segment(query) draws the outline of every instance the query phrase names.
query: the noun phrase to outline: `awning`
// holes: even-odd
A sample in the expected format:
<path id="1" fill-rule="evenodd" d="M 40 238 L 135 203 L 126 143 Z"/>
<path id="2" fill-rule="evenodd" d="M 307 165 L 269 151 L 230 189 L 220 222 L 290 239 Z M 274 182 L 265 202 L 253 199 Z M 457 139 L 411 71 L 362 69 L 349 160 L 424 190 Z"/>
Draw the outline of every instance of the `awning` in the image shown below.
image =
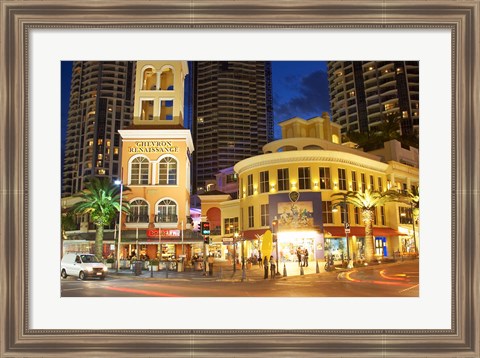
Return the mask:
<path id="1" fill-rule="evenodd" d="M 248 230 L 243 232 L 243 238 L 247 240 L 256 240 L 259 238 L 256 236 L 260 236 L 264 234 L 267 230 L 268 229 L 259 229 L 255 230 Z"/>
<path id="2" fill-rule="evenodd" d="M 345 228 L 342 226 L 324 226 L 324 233 L 325 237 L 345 237 Z M 398 231 L 391 228 L 381 228 L 373 227 L 373 235 L 379 237 L 396 236 L 400 236 L 405 235 Z M 351 226 L 349 236 L 356 236 L 365 237 L 365 227 L 361 226 Z"/>

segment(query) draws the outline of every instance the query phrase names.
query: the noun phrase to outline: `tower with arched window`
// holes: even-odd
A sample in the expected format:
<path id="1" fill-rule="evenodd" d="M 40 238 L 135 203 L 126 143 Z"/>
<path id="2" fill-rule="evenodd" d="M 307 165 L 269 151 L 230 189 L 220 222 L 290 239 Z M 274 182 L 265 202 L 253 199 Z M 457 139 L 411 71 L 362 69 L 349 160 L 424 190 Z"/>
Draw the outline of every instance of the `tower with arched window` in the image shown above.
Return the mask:
<path id="1" fill-rule="evenodd" d="M 184 81 L 188 71 L 187 61 L 137 61 L 133 123 L 130 128 L 119 131 L 122 138 L 122 183 L 131 190 L 126 193 L 131 209 L 123 222 L 122 249 L 124 255 L 134 250 L 139 255 L 146 255 L 150 258 L 157 256 L 160 249 L 164 258 L 189 253 L 190 248 L 183 245 L 193 242 L 193 235 L 184 235 L 190 221 L 190 178 L 191 154 L 194 149 L 190 131 L 184 128 Z"/>

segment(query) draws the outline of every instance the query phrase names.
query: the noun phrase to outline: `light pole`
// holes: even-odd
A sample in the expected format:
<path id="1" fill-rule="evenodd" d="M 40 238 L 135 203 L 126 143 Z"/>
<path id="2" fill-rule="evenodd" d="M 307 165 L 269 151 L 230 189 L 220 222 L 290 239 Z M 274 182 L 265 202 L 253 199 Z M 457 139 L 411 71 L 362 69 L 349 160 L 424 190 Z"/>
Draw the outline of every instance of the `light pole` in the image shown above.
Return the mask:
<path id="1" fill-rule="evenodd" d="M 418 250 L 416 241 L 415 228 L 415 217 L 413 213 L 413 204 L 414 203 L 410 202 L 412 218 L 413 237 L 414 241 L 415 253 L 418 257 Z"/>
<path id="2" fill-rule="evenodd" d="M 337 204 L 342 207 L 344 211 L 344 218 L 343 222 L 345 231 L 346 242 L 347 250 L 347 259 L 348 263 L 347 267 L 349 268 L 353 268 L 353 260 L 351 260 L 350 255 L 350 248 L 349 244 L 348 235 L 350 231 L 350 225 L 348 221 L 348 209 L 346 199 L 347 195 L 343 193 L 343 200 L 341 203 Z M 331 211 L 335 211 L 337 210 L 333 210 Z"/>
<path id="3" fill-rule="evenodd" d="M 235 275 L 236 269 L 236 246 L 238 235 L 239 235 L 238 232 L 235 232 L 234 235 L 233 247 L 234 251 L 233 256 L 233 272 Z"/>
<path id="4" fill-rule="evenodd" d="M 122 225 L 121 221 L 122 215 L 123 195 L 123 182 L 119 179 L 114 182 L 116 185 L 120 185 L 120 197 L 119 201 L 120 205 L 119 212 L 119 225 L 118 223 L 119 229 L 118 237 L 117 250 L 117 263 L 116 272 L 118 272 L 120 263 L 120 251 L 121 241 Z"/>
<path id="5" fill-rule="evenodd" d="M 279 260 L 278 241 L 278 227 L 277 229 L 278 223 L 277 216 L 274 216 L 274 220 L 272 221 L 272 225 L 273 235 L 275 240 L 276 252 L 276 275 L 280 275 L 279 272 Z"/>

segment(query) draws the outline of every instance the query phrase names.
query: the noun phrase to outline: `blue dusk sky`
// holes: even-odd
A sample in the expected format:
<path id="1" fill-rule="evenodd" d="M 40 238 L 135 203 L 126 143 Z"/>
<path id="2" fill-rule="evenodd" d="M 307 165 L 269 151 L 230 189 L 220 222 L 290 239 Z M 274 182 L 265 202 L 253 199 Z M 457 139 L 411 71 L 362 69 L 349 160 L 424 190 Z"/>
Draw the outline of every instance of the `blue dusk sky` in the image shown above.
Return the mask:
<path id="1" fill-rule="evenodd" d="M 321 115 L 324 112 L 330 112 L 329 104 L 328 81 L 326 61 L 300 61 L 296 62 L 288 61 L 272 61 L 272 84 L 274 127 L 274 139 L 280 139 L 280 129 L 278 123 L 293 117 L 300 117 L 306 119 Z M 61 68 L 61 84 L 62 154 L 63 152 L 68 112 L 70 84 L 72 67 L 72 62 L 66 61 L 62 61 Z M 189 115 L 190 109 L 186 108 L 186 115 Z"/>

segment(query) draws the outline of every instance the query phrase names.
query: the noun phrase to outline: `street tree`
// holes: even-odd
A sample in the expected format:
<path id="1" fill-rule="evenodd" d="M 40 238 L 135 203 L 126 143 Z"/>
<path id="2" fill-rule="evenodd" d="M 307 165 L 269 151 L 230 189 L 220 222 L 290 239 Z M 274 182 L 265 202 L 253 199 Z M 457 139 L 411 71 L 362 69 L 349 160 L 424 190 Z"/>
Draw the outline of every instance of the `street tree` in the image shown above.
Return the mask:
<path id="1" fill-rule="evenodd" d="M 130 205 L 124 200 L 122 200 L 122 206 L 120 209 L 120 187 L 111 182 L 107 178 L 91 177 L 86 185 L 84 190 L 74 196 L 78 197 L 80 201 L 74 204 L 69 210 L 75 214 L 89 214 L 90 219 L 96 227 L 95 242 L 95 246 L 94 253 L 98 258 L 102 258 L 103 254 L 103 247 L 104 227 L 110 225 L 120 212 L 129 213 Z M 123 190 L 124 192 L 130 189 L 124 187 Z"/>
<path id="2" fill-rule="evenodd" d="M 332 195 L 334 205 L 339 205 L 340 202 L 344 202 L 360 209 L 362 216 L 362 220 L 365 226 L 365 258 L 368 263 L 374 261 L 375 255 L 375 248 L 373 232 L 374 215 L 375 207 L 384 205 L 386 203 L 394 200 L 392 196 L 395 192 L 391 191 L 381 192 L 368 189 L 363 192 L 361 191 L 349 191 L 345 193 L 336 193 Z"/>

